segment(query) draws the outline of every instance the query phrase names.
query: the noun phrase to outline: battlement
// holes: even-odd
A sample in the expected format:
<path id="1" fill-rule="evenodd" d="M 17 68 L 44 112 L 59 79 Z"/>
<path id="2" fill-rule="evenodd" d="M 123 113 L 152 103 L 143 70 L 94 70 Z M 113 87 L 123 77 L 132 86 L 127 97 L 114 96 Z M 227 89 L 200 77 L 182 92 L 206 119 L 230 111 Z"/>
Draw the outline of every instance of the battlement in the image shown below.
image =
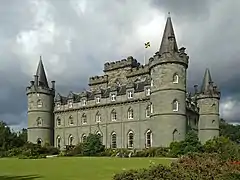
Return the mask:
<path id="1" fill-rule="evenodd" d="M 105 75 L 101 76 L 94 76 L 89 78 L 89 86 L 98 84 L 107 83 L 108 81 L 108 75 Z"/>
<path id="2" fill-rule="evenodd" d="M 136 76 L 147 74 L 149 73 L 149 66 L 147 65 L 140 65 L 140 66 L 130 69 L 128 73 L 127 72 L 127 77 L 131 77 Z"/>
<path id="3" fill-rule="evenodd" d="M 125 59 L 118 61 L 112 62 L 108 62 L 104 64 L 104 72 L 115 70 L 120 68 L 129 67 L 133 68 L 136 67 L 140 66 L 140 63 L 135 59 L 131 56 L 130 56 L 126 59 Z"/>

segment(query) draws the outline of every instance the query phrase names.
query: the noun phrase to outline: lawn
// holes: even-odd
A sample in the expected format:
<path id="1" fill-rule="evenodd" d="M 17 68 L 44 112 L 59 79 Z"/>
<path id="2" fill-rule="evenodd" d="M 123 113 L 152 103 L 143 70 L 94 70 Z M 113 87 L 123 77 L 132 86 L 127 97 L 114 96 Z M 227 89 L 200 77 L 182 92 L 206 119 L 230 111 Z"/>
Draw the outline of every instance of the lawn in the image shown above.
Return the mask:
<path id="1" fill-rule="evenodd" d="M 113 176 L 116 172 L 120 172 L 124 169 L 141 168 L 150 166 L 151 161 L 157 164 L 162 163 L 160 164 L 169 165 L 172 160 L 160 158 L 109 158 L 101 157 L 97 158 L 91 157 L 64 157 L 60 158 L 38 159 L 37 160 L 31 159 L 0 159 L 0 180 L 111 180 Z"/>

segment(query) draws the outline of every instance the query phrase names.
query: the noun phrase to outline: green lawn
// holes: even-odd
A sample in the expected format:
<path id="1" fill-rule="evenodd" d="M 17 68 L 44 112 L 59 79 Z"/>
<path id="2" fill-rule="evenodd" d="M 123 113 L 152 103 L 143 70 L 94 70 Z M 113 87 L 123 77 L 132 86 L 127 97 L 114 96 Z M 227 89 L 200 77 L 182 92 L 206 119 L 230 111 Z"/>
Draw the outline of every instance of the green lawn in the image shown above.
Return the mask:
<path id="1" fill-rule="evenodd" d="M 111 180 L 113 176 L 116 172 L 120 172 L 124 169 L 140 168 L 149 166 L 152 160 L 156 165 L 160 163 L 167 165 L 172 161 L 168 159 L 156 158 L 108 158 L 102 157 L 98 158 L 90 157 L 65 157 L 61 158 L 37 159 L 38 160 L 30 159 L 0 159 L 0 180 L 64 180 Z"/>

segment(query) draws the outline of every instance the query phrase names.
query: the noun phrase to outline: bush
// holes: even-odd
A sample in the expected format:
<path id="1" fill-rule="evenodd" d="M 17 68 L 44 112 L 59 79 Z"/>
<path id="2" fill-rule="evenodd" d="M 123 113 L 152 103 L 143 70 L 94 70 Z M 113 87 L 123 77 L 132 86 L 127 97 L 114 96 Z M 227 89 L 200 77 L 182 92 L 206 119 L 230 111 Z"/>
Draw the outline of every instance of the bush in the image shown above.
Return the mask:
<path id="1" fill-rule="evenodd" d="M 99 135 L 95 134 L 89 134 L 89 135 L 86 140 L 87 141 L 83 143 L 83 155 L 88 156 L 98 156 L 102 153 L 103 153 L 105 149 L 104 145 L 102 145 L 101 137 Z"/>
<path id="2" fill-rule="evenodd" d="M 220 158 L 219 154 L 200 154 L 192 153 L 187 156 L 179 159 L 177 162 L 173 162 L 170 167 L 164 166 L 162 165 L 152 166 L 147 169 L 125 171 L 121 173 L 117 174 L 112 178 L 115 180 L 153 180 L 157 179 L 162 180 L 160 179 L 183 180 L 213 180 L 211 179 L 220 180 L 237 180 L 240 175 L 240 165 L 233 164 Z"/>

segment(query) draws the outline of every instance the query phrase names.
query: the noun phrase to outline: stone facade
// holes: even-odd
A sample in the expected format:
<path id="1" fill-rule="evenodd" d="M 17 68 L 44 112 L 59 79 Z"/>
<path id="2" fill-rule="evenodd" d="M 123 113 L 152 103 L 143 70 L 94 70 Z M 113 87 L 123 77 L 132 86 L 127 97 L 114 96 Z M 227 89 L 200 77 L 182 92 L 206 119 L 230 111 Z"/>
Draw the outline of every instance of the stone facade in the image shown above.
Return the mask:
<path id="1" fill-rule="evenodd" d="M 200 140 L 204 142 L 214 137 L 219 135 L 219 105 L 220 93 L 213 84 L 208 68 L 204 77 L 202 88 L 199 92 L 197 86 L 193 94 L 187 92 L 186 87 L 189 58 L 185 52 L 185 48 L 178 49 L 170 16 L 168 17 L 159 51 L 152 57 L 146 65 L 141 65 L 137 60 L 132 57 L 119 61 L 104 64 L 104 75 L 91 77 L 89 79 L 89 90 L 78 93 L 70 92 L 68 96 L 64 96 L 58 93 L 55 96 L 55 81 L 52 82 L 52 87 L 49 89 L 42 61 L 40 60 L 35 79 L 27 89 L 28 103 L 28 141 L 35 143 L 49 143 L 62 149 L 69 145 L 74 145 L 84 141 L 89 133 L 95 133 L 101 136 L 103 144 L 109 148 L 135 148 L 139 149 L 148 147 L 169 146 L 170 142 L 184 140 L 188 130 L 192 129 L 198 132 Z"/>

